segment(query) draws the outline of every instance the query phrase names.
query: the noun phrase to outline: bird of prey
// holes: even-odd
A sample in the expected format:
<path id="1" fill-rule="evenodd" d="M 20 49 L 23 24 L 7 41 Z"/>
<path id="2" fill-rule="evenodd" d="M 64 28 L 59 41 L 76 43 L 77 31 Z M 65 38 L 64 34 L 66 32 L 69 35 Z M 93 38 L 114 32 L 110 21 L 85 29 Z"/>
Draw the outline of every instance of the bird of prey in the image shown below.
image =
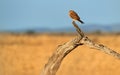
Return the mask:
<path id="1" fill-rule="evenodd" d="M 83 24 L 85 23 L 81 20 L 80 19 L 80 18 L 76 12 L 72 10 L 69 11 L 69 15 L 74 21 L 78 21 Z"/>

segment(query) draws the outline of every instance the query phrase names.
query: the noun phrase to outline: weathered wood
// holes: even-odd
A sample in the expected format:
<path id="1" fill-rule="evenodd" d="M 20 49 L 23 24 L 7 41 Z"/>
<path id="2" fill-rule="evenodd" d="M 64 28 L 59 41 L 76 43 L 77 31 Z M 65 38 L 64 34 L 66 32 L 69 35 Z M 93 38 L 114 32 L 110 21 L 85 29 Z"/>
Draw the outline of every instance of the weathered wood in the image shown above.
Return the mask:
<path id="1" fill-rule="evenodd" d="M 60 46 L 58 46 L 58 47 L 51 57 L 49 58 L 48 62 L 45 66 L 43 72 L 42 71 L 41 75 L 55 75 L 60 66 L 61 63 L 65 56 L 71 52 L 73 50 L 79 45 L 83 45 L 82 44 L 78 44 L 80 40 L 80 39 L 81 38 L 77 37 L 68 42 Z"/>
<path id="2" fill-rule="evenodd" d="M 92 41 L 86 36 L 84 34 L 75 22 L 73 21 L 72 23 L 76 29 L 76 30 L 78 34 L 78 36 L 71 40 L 67 42 L 62 45 L 58 46 L 58 47 L 53 54 L 49 59 L 47 63 L 44 67 L 43 71 L 42 71 L 41 75 L 56 75 L 56 73 L 58 70 L 60 66 L 62 61 L 65 57 L 67 54 L 68 54 L 77 47 L 81 45 L 87 45 L 88 46 L 102 51 L 119 59 L 120 59 L 120 54 L 109 48 L 101 44 L 97 44 Z"/>
<path id="3" fill-rule="evenodd" d="M 120 54 L 113 50 L 102 44 L 98 44 L 91 40 L 86 36 L 84 34 L 80 29 L 77 24 L 73 21 L 72 23 L 76 29 L 76 31 L 77 31 L 79 36 L 81 37 L 82 35 L 82 38 L 80 42 L 81 43 L 88 46 L 93 48 L 96 49 L 100 50 L 107 54 L 111 55 L 119 59 L 120 59 Z"/>

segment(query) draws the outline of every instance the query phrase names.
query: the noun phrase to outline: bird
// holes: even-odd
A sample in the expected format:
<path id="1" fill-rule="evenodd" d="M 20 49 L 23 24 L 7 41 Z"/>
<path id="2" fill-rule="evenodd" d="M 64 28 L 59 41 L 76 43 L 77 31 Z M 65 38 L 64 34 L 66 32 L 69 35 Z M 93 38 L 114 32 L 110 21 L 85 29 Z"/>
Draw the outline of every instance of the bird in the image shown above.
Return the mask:
<path id="1" fill-rule="evenodd" d="M 76 12 L 72 10 L 69 11 L 69 15 L 73 20 L 74 21 L 78 21 L 82 24 L 83 24 L 85 23 L 81 20 L 80 19 L 80 18 Z"/>

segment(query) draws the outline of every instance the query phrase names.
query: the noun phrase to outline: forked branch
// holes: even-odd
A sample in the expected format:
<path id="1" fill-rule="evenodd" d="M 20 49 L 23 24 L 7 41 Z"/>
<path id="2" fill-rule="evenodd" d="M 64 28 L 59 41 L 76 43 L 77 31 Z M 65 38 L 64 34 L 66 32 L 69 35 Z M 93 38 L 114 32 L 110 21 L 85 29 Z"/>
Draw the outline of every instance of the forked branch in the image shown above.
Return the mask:
<path id="1" fill-rule="evenodd" d="M 100 50 L 104 52 L 117 58 L 120 59 L 120 54 L 109 48 L 101 44 L 98 44 L 89 39 L 88 37 L 84 35 L 84 34 L 80 29 L 77 24 L 73 21 L 72 23 L 76 29 L 76 30 L 79 34 L 79 36 L 82 36 L 83 34 L 83 36 L 80 42 L 81 43 L 90 47 Z"/>
<path id="2" fill-rule="evenodd" d="M 74 21 L 72 23 L 76 29 L 76 30 L 78 34 L 78 36 L 71 40 L 67 42 L 62 45 L 58 46 L 58 47 L 53 54 L 49 59 L 47 63 L 44 67 L 43 71 L 42 71 L 41 75 L 55 75 L 60 66 L 62 61 L 65 57 L 67 54 L 68 54 L 77 47 L 81 45 L 86 45 L 90 47 L 94 48 L 98 50 L 100 50 L 104 52 L 117 58 L 120 59 L 120 54 L 109 48 L 101 44 L 97 44 L 92 41 L 86 36 L 85 35 Z"/>

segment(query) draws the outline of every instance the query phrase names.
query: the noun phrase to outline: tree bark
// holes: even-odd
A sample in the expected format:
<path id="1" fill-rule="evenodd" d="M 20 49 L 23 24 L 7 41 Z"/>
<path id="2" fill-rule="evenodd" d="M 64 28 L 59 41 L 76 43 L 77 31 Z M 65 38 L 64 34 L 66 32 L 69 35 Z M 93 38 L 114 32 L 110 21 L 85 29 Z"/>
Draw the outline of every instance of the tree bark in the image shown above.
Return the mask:
<path id="1" fill-rule="evenodd" d="M 58 70 L 60 66 L 62 61 L 65 57 L 66 55 L 70 53 L 70 52 L 76 48 L 81 45 L 87 45 L 88 46 L 104 52 L 105 53 L 106 53 L 115 57 L 119 59 L 120 59 L 120 54 L 109 48 L 101 44 L 97 44 L 92 41 L 86 36 L 84 34 L 75 22 L 73 21 L 72 23 L 74 26 L 78 34 L 78 36 L 67 42 L 59 46 L 58 47 L 53 54 L 49 59 L 47 63 L 48 64 L 45 64 L 43 71 L 42 70 L 41 75 L 56 75 L 56 73 Z"/>

